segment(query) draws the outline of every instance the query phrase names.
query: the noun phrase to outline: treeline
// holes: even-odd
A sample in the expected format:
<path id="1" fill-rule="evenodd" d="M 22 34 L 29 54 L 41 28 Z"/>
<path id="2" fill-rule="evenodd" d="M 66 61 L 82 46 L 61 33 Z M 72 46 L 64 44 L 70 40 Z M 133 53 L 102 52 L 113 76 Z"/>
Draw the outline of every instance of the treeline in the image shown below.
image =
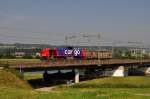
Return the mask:
<path id="1" fill-rule="evenodd" d="M 141 52 L 143 51 L 139 51 L 135 53 L 134 53 L 131 51 L 127 49 L 114 49 L 113 52 L 113 58 L 122 59 L 150 59 L 150 57 L 147 53 L 147 55 L 143 53 Z"/>

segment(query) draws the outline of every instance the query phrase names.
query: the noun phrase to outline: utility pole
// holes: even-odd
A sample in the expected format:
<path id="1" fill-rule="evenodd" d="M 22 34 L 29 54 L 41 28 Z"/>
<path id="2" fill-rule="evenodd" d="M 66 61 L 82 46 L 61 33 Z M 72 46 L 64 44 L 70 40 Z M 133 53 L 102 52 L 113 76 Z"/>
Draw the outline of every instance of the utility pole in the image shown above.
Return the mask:
<path id="1" fill-rule="evenodd" d="M 65 38 L 66 48 L 68 45 L 68 36 L 65 36 Z"/>
<path id="2" fill-rule="evenodd" d="M 100 33 L 98 33 L 98 50 L 100 50 L 100 41 L 101 37 Z"/>
<path id="3" fill-rule="evenodd" d="M 72 39 L 75 39 L 77 37 L 75 36 L 65 36 L 66 47 L 69 46 L 69 42 L 68 41 Z"/>
<path id="4" fill-rule="evenodd" d="M 100 33 L 96 34 L 93 34 L 95 35 L 91 34 L 89 35 L 83 34 L 80 36 L 81 35 L 77 36 L 73 36 L 75 35 L 69 36 L 65 36 L 65 42 L 67 47 L 69 45 L 69 41 L 78 37 L 87 38 L 89 43 L 91 40 L 91 38 L 97 38 L 98 42 L 98 46 L 97 44 L 99 50 L 100 48 L 100 37 L 101 39 Z"/>
<path id="5" fill-rule="evenodd" d="M 134 42 L 128 41 L 129 44 L 134 44 L 136 48 L 135 50 L 136 58 L 137 60 L 138 50 L 138 46 L 139 48 L 141 44 L 142 46 L 142 42 Z M 142 61 L 142 47 L 140 50 L 140 58 Z"/>
<path id="6" fill-rule="evenodd" d="M 101 39 L 100 33 L 92 35 L 87 35 L 83 34 L 82 37 L 87 38 L 88 38 L 89 41 L 91 41 L 90 38 L 97 38 L 98 42 L 97 45 L 98 43 L 97 48 L 98 46 L 98 50 L 100 50 L 100 37 Z"/>
<path id="7" fill-rule="evenodd" d="M 112 52 L 113 57 L 114 55 L 114 47 L 116 47 L 116 44 L 120 44 L 122 42 L 118 41 L 114 41 L 116 42 L 112 42 L 112 50 L 111 48 Z"/>

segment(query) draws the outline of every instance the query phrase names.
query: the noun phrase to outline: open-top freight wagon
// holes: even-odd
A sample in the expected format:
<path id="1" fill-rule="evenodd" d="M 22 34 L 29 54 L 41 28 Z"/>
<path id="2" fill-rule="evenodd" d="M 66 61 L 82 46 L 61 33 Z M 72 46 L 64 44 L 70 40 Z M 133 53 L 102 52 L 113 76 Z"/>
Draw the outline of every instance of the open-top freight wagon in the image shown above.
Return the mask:
<path id="1" fill-rule="evenodd" d="M 42 60 L 58 59 L 108 59 L 112 58 L 112 52 L 107 50 L 100 51 L 96 50 L 97 51 L 91 50 L 87 50 L 84 48 L 56 48 L 52 49 L 48 48 L 45 48 L 41 50 L 40 55 Z"/>

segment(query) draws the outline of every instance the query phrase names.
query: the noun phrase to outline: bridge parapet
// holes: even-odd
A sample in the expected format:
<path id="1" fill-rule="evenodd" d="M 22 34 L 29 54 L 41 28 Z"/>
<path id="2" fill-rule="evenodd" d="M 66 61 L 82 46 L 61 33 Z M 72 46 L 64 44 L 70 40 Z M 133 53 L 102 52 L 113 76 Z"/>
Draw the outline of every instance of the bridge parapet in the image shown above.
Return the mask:
<path id="1" fill-rule="evenodd" d="M 54 61 L 50 60 L 49 62 L 35 62 L 25 63 L 27 62 L 21 63 L 8 63 L 8 65 L 12 68 L 21 68 L 19 67 L 26 68 L 31 68 L 35 67 L 33 68 L 40 67 L 62 67 L 75 66 L 79 66 L 84 67 L 82 66 L 97 65 L 112 65 L 116 64 L 120 65 L 125 64 L 138 64 L 149 63 L 150 65 L 150 59 L 140 60 L 123 59 L 109 59 L 107 60 L 60 60 Z"/>

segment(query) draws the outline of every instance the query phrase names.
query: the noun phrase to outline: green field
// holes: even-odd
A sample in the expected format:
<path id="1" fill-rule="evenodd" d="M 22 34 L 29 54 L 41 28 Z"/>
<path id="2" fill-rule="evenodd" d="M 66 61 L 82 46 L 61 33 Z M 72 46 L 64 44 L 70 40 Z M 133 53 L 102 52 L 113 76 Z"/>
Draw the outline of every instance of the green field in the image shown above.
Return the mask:
<path id="1" fill-rule="evenodd" d="M 59 85 L 45 92 L 46 91 L 38 91 L 32 88 L 31 87 L 28 83 L 12 73 L 12 70 L 10 73 L 10 70 L 0 70 L 0 99 L 149 99 L 150 97 L 150 77 L 144 77 L 140 76 L 134 77 L 136 76 L 130 77 L 120 78 L 108 77 L 96 79 L 88 81 L 84 81 L 79 83 L 72 86 L 63 85 Z M 24 75 L 24 78 L 28 80 L 34 79 L 41 78 L 42 75 L 38 74 L 39 75 L 33 74 L 28 73 Z"/>
<path id="2" fill-rule="evenodd" d="M 24 79 L 27 80 L 42 79 L 43 75 L 42 73 L 24 73 Z"/>

